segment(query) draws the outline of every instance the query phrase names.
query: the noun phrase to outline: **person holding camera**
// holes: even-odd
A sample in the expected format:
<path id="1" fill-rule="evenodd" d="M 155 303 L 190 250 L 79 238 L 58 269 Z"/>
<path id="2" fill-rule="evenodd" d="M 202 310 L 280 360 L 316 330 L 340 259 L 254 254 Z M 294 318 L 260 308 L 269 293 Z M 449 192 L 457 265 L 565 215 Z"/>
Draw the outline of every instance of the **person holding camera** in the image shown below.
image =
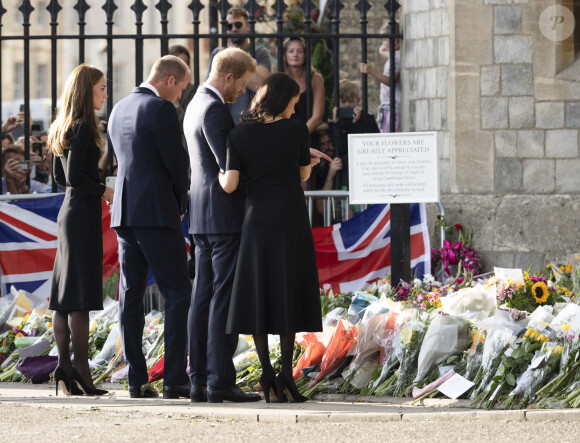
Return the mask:
<path id="1" fill-rule="evenodd" d="M 29 145 L 29 154 L 30 174 L 31 180 L 39 182 L 45 185 L 49 183 L 49 170 L 47 162 L 47 157 L 43 153 L 42 144 L 38 138 L 31 135 Z M 25 149 L 25 139 L 22 135 L 15 143 Z"/>
<path id="2" fill-rule="evenodd" d="M 360 89 L 358 84 L 347 79 L 342 79 L 339 84 L 339 107 L 333 107 L 333 119 L 329 124 L 330 137 L 335 149 L 335 156 L 342 160 L 342 168 L 336 174 L 334 189 L 348 189 L 348 134 L 378 133 L 379 129 L 375 120 L 372 114 L 363 111 L 359 106 L 360 100 Z"/>
<path id="3" fill-rule="evenodd" d="M 45 186 L 39 182 L 34 180 L 30 180 L 30 188 L 25 181 L 31 170 L 31 163 L 25 160 L 24 150 L 20 145 L 12 144 L 2 149 L 2 194 L 8 193 L 13 194 L 40 193 L 45 192 Z"/>

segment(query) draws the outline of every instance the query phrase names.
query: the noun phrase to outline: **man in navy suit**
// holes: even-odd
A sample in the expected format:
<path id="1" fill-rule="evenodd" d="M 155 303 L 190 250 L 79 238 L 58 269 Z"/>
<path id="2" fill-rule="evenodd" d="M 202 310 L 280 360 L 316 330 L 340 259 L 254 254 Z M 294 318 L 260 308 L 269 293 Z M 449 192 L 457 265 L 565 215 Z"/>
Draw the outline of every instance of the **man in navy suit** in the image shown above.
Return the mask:
<path id="1" fill-rule="evenodd" d="M 158 393 L 149 383 L 145 358 L 142 351 L 142 336 L 144 324 L 143 299 L 150 268 L 165 300 L 165 357 L 163 394 L 165 398 L 189 397 L 190 387 L 186 372 L 187 338 L 184 333 L 190 301 L 191 283 L 188 276 L 186 247 L 181 225 L 187 202 L 188 176 L 188 156 L 183 147 L 179 122 L 173 102 L 178 99 L 189 81 L 189 70 L 183 61 L 174 56 L 165 56 L 155 61 L 148 79 L 117 104 L 111 113 L 108 125 L 109 146 L 113 149 L 119 164 L 111 213 L 111 227 L 116 229 L 119 245 L 120 281 L 120 326 L 126 363 L 128 370 L 130 397 L 157 397 Z"/>
<path id="2" fill-rule="evenodd" d="M 190 202 L 190 233 L 194 235 L 196 276 L 193 286 L 188 328 L 190 355 L 191 402 L 256 401 L 261 398 L 256 394 L 245 394 L 235 385 L 235 371 L 232 358 L 237 344 L 238 335 L 226 335 L 225 330 L 244 214 L 244 197 L 240 190 L 228 195 L 218 183 L 218 173 L 226 169 L 226 137 L 234 125 L 225 103 L 234 103 L 239 94 L 243 93 L 248 82 L 256 70 L 256 61 L 248 54 L 239 48 L 227 48 L 214 56 L 210 77 L 197 91 L 187 109 L 184 121 L 184 132 L 189 150 L 191 173 Z"/>

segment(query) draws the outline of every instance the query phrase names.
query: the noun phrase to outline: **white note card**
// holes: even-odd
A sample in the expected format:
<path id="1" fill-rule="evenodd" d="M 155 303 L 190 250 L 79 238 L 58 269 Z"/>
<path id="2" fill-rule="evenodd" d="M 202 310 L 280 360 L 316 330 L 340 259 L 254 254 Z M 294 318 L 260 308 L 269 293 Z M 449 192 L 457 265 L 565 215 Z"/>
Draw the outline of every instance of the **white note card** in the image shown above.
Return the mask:
<path id="1" fill-rule="evenodd" d="M 439 392 L 452 399 L 456 399 L 471 388 L 475 384 L 458 374 L 454 374 L 451 378 L 446 381 L 437 388 Z"/>

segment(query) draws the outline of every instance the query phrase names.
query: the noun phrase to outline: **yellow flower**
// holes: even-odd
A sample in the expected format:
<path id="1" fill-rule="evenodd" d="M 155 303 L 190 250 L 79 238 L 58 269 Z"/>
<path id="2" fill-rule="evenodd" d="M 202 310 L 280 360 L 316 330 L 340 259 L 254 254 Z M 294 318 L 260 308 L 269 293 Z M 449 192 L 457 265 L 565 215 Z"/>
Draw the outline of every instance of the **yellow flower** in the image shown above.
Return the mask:
<path id="1" fill-rule="evenodd" d="M 568 263 L 566 267 L 566 272 L 571 274 L 572 272 L 572 264 L 570 263 Z"/>
<path id="2" fill-rule="evenodd" d="M 559 268 L 562 272 L 563 271 L 565 270 L 565 267 L 562 265 L 560 265 Z"/>
<path id="3" fill-rule="evenodd" d="M 552 268 L 551 267 L 551 264 L 547 264 L 546 267 L 548 269 Z"/>
<path id="4" fill-rule="evenodd" d="M 544 342 L 548 342 L 549 340 L 547 336 L 543 334 L 538 334 L 536 338 L 537 341 Z"/>
<path id="5" fill-rule="evenodd" d="M 548 299 L 549 295 L 549 291 L 547 286 L 544 282 L 538 281 L 540 282 L 535 283 L 532 288 L 532 294 L 537 304 L 545 303 Z"/>

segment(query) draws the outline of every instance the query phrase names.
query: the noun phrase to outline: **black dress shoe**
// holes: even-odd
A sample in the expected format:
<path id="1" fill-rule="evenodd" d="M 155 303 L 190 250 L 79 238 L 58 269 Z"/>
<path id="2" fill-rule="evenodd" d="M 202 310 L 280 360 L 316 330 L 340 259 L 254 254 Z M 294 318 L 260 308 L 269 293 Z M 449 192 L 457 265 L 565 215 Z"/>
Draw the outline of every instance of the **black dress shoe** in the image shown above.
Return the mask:
<path id="1" fill-rule="evenodd" d="M 191 387 L 190 394 L 190 398 L 192 403 L 207 402 L 207 387 L 205 386 L 193 385 Z"/>
<path id="2" fill-rule="evenodd" d="M 252 393 L 246 393 L 236 386 L 228 388 L 214 388 L 208 385 L 207 390 L 207 399 L 208 403 L 222 403 L 223 401 L 238 402 L 251 402 L 260 401 L 261 399 L 260 395 Z"/>
<path id="3" fill-rule="evenodd" d="M 183 384 L 185 385 L 169 386 L 163 386 L 163 398 L 167 399 L 190 398 L 190 388 L 191 390 L 190 384 Z"/>
<path id="4" fill-rule="evenodd" d="M 138 386 L 130 386 L 129 389 L 130 398 L 151 398 L 158 397 L 159 395 L 158 391 L 152 387 L 150 383 Z"/>

